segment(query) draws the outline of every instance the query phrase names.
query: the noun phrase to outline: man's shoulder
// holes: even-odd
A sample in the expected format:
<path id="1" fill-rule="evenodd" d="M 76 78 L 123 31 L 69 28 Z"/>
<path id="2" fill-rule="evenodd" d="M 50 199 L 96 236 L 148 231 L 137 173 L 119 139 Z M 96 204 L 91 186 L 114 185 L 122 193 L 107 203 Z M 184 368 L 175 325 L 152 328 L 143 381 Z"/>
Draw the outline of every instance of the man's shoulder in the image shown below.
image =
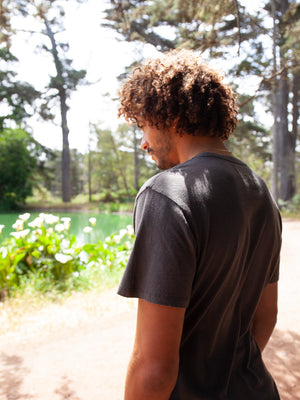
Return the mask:
<path id="1" fill-rule="evenodd" d="M 180 191 L 184 190 L 185 186 L 185 180 L 179 169 L 177 167 L 161 172 L 153 176 L 144 183 L 140 189 L 137 197 L 138 197 L 147 190 L 151 190 L 171 198 L 175 191 Z"/>

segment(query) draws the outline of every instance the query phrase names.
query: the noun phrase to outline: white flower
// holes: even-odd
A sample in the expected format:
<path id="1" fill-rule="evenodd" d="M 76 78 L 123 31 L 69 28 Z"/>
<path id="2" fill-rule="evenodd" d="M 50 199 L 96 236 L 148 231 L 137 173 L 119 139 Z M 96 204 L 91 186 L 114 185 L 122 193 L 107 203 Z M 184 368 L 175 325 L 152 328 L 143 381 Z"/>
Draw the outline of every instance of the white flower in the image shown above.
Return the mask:
<path id="1" fill-rule="evenodd" d="M 19 219 L 17 219 L 15 223 L 12 226 L 12 228 L 16 230 L 16 231 L 20 231 L 23 230 L 24 221 L 23 221 Z"/>
<path id="2" fill-rule="evenodd" d="M 67 263 L 67 262 L 72 260 L 72 257 L 69 255 L 65 255 L 61 253 L 57 253 L 56 255 L 55 253 L 55 259 L 59 262 L 63 264 Z"/>
<path id="3" fill-rule="evenodd" d="M 96 224 L 96 218 L 95 217 L 91 217 L 90 219 L 89 217 L 89 221 L 94 227 Z"/>
<path id="4" fill-rule="evenodd" d="M 30 229 L 26 228 L 28 229 L 26 229 L 22 231 L 18 233 L 20 233 L 22 238 L 24 238 L 30 233 Z"/>
<path id="5" fill-rule="evenodd" d="M 70 227 L 71 218 L 67 217 L 63 217 L 62 219 L 61 217 L 61 220 L 63 223 L 65 227 L 66 230 L 67 228 L 67 231 Z"/>
<path id="6" fill-rule="evenodd" d="M 3 247 L 0 248 L 0 253 L 2 253 L 2 257 L 3 259 L 7 257 L 8 253 L 7 248 Z"/>
<path id="7" fill-rule="evenodd" d="M 21 215 L 19 215 L 19 219 L 20 219 L 25 222 L 26 221 L 30 218 L 30 213 L 25 213 Z"/>
<path id="8" fill-rule="evenodd" d="M 65 223 L 70 223 L 71 219 L 72 218 L 66 217 L 62 217 L 61 220 L 62 221 Z"/>
<path id="9" fill-rule="evenodd" d="M 55 226 L 55 230 L 59 233 L 60 233 L 65 230 L 65 225 L 63 224 L 58 224 Z"/>
<path id="10" fill-rule="evenodd" d="M 0 225 L 0 233 L 1 235 L 3 228 L 6 226 L 4 225 Z"/>
<path id="11" fill-rule="evenodd" d="M 134 230 L 132 225 L 127 225 L 127 228 L 126 226 L 128 234 L 132 236 L 133 234 L 134 236 Z"/>
<path id="12" fill-rule="evenodd" d="M 119 235 L 114 235 L 114 240 L 116 244 L 119 244 L 121 240 L 122 237 Z"/>
<path id="13" fill-rule="evenodd" d="M 59 222 L 59 217 L 57 216 L 55 216 L 51 214 L 45 214 L 44 217 L 45 222 L 50 225 L 54 224 Z"/>
<path id="14" fill-rule="evenodd" d="M 33 228 L 39 228 L 43 225 L 43 221 L 44 221 L 42 217 L 38 216 L 40 217 L 35 218 L 32 222 L 28 223 L 28 227 L 29 226 Z"/>
<path id="15" fill-rule="evenodd" d="M 29 229 L 25 229 L 25 230 L 15 232 L 11 232 L 10 235 L 11 235 L 17 239 L 21 238 L 25 238 L 29 233 L 30 231 Z"/>
<path id="16" fill-rule="evenodd" d="M 64 238 L 63 240 L 62 238 L 61 244 L 61 248 L 63 249 L 67 249 L 69 247 L 70 241 Z"/>
<path id="17" fill-rule="evenodd" d="M 86 226 L 85 228 L 84 226 L 83 232 L 86 233 L 90 233 L 92 230 L 92 228 L 88 226 Z"/>
<path id="18" fill-rule="evenodd" d="M 127 229 L 121 229 L 120 232 L 119 231 L 121 237 L 122 237 L 127 234 Z"/>
<path id="19" fill-rule="evenodd" d="M 55 231 L 54 230 L 52 227 L 48 227 L 50 228 L 47 228 L 46 232 L 49 234 L 51 234 Z"/>

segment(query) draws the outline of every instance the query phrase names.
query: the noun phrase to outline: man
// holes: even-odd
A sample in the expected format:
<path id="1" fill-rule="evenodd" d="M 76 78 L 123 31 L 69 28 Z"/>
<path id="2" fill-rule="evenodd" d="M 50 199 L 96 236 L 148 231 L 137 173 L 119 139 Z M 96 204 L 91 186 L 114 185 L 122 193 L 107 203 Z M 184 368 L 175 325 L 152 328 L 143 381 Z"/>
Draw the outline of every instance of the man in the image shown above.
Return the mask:
<path id="1" fill-rule="evenodd" d="M 268 341 L 276 322 L 277 306 L 277 286 L 281 240 L 281 219 L 277 208 L 264 182 L 249 168 L 229 152 L 224 143 L 235 128 L 237 120 L 237 107 L 234 93 L 218 73 L 202 63 L 192 51 L 171 51 L 160 59 L 148 61 L 144 66 L 136 68 L 120 90 L 121 103 L 119 112 L 127 121 L 137 123 L 143 131 L 141 147 L 148 152 L 163 171 L 146 182 L 137 195 L 134 216 L 134 224 L 136 237 L 134 247 L 118 291 L 120 295 L 138 298 L 137 324 L 134 348 L 128 368 L 125 389 L 125 400 L 274 400 L 279 398 L 275 383 L 262 361 L 261 354 Z"/>

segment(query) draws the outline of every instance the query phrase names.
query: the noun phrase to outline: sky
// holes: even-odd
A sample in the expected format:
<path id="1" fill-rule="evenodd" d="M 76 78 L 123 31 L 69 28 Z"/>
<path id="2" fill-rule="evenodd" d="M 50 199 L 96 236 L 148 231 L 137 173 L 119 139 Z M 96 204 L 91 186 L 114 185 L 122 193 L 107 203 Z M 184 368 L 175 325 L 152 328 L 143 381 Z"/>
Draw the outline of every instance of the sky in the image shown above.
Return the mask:
<path id="1" fill-rule="evenodd" d="M 86 152 L 88 147 L 89 133 L 89 124 L 97 123 L 100 127 L 115 129 L 122 120 L 118 120 L 117 115 L 118 102 L 112 99 L 117 97 L 117 92 L 119 85 L 117 78 L 124 70 L 125 66 L 130 65 L 133 61 L 141 59 L 141 53 L 145 57 L 157 56 L 158 52 L 150 45 L 138 45 L 134 43 L 129 43 L 119 40 L 116 33 L 110 29 L 102 27 L 103 17 L 103 11 L 106 7 L 105 0 L 89 0 L 81 5 L 74 2 L 64 2 L 66 14 L 65 23 L 65 31 L 59 39 L 69 42 L 70 48 L 68 55 L 73 61 L 73 68 L 87 70 L 87 79 L 91 84 L 79 87 L 68 102 L 70 108 L 68 114 L 69 136 L 70 148 L 76 148 L 82 152 Z M 53 61 L 48 53 L 35 50 L 41 39 L 41 35 L 29 35 L 24 33 L 16 35 L 13 42 L 12 53 L 19 58 L 18 71 L 18 79 L 30 83 L 38 89 L 42 90 L 48 83 L 50 74 L 55 75 Z M 32 127 L 33 135 L 39 142 L 51 148 L 60 149 L 62 144 L 60 121 L 60 112 L 57 107 L 56 124 L 39 120 L 37 114 L 27 122 Z M 15 19 L 15 28 L 25 30 L 34 29 L 34 22 L 28 18 Z M 261 0 L 252 0 L 251 4 L 254 8 L 260 5 Z M 253 82 L 253 92 L 258 84 Z"/>
<path id="2" fill-rule="evenodd" d="M 68 102 L 70 109 L 68 113 L 69 137 L 70 147 L 75 148 L 84 153 L 87 149 L 90 123 L 99 123 L 101 127 L 115 129 L 120 121 L 117 117 L 117 101 L 112 99 L 117 97 L 118 83 L 117 76 L 124 72 L 124 67 L 131 64 L 135 60 L 140 58 L 141 47 L 137 48 L 136 44 L 121 41 L 116 38 L 116 33 L 109 29 L 99 26 L 103 20 L 104 0 L 89 0 L 84 4 L 71 4 L 66 10 L 65 32 L 61 38 L 70 43 L 70 49 L 68 55 L 73 61 L 73 68 L 87 70 L 87 80 L 91 84 L 84 86 L 80 86 Z M 35 87 L 42 90 L 49 81 L 49 74 L 55 75 L 53 61 L 47 53 L 36 50 L 36 45 L 42 40 L 40 35 L 19 34 L 15 37 L 11 51 L 19 59 L 18 72 L 18 79 L 30 83 Z M 39 121 L 37 115 L 27 121 L 32 128 L 34 137 L 41 143 L 52 148 L 61 149 L 60 112 L 57 108 L 57 119 L 56 124 Z M 15 20 L 15 28 L 32 29 L 32 21 Z M 150 45 L 143 48 L 143 54 L 147 57 L 157 53 Z"/>

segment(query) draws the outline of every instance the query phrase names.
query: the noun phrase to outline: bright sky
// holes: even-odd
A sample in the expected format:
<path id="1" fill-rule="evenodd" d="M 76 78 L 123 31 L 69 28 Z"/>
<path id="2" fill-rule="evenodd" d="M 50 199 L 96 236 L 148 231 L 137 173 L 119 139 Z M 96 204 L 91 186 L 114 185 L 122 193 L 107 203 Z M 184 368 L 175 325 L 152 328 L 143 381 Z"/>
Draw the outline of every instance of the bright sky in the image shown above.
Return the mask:
<path id="1" fill-rule="evenodd" d="M 70 9 L 65 8 L 67 17 L 65 26 L 66 30 L 64 37 L 70 45 L 69 57 L 74 60 L 73 66 L 77 69 L 87 69 L 87 81 L 98 83 L 79 87 L 78 91 L 74 93 L 68 103 L 70 107 L 68 114 L 68 121 L 70 132 L 69 136 L 70 146 L 84 152 L 87 148 L 89 129 L 89 123 L 100 123 L 103 128 L 110 127 L 114 129 L 121 121 L 117 117 L 117 102 L 112 100 L 117 95 L 118 83 L 116 77 L 124 71 L 124 67 L 140 57 L 139 51 L 134 44 L 121 42 L 116 39 L 116 34 L 111 30 L 99 26 L 103 20 L 103 9 L 105 9 L 105 0 L 89 0 L 84 4 L 69 4 Z M 41 39 L 40 35 L 30 35 L 17 35 L 13 43 L 12 51 L 19 59 L 18 79 L 31 83 L 38 89 L 42 89 L 49 81 L 49 75 L 55 73 L 52 59 L 44 52 L 35 50 L 35 46 Z M 60 149 L 61 144 L 60 112 L 57 108 L 57 125 L 37 121 L 37 116 L 29 120 L 33 130 L 34 137 L 47 146 Z M 144 55 L 149 56 L 155 53 L 152 46 L 145 46 Z M 20 26 L 23 21 L 17 21 L 16 25 Z M 32 26 L 27 26 L 27 29 L 32 29 Z M 26 20 L 23 28 L 26 29 Z M 108 92 L 110 96 L 105 96 Z"/>

